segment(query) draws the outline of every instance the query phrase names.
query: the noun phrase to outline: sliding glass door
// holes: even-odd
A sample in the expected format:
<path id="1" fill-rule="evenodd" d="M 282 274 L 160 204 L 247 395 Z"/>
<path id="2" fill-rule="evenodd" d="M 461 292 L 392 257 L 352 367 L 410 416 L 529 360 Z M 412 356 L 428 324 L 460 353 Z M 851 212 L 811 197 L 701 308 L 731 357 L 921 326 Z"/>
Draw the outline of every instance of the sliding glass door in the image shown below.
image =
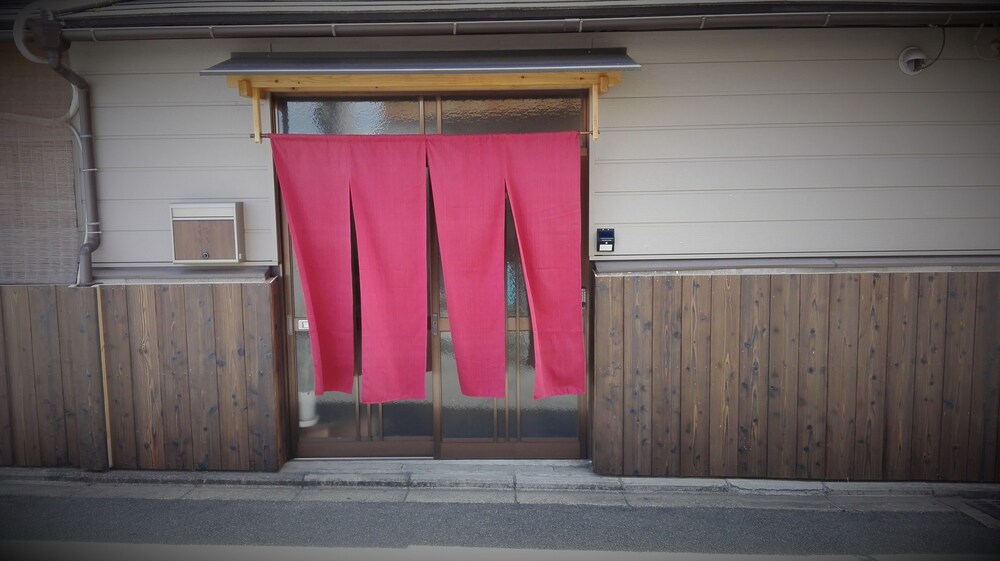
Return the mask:
<path id="1" fill-rule="evenodd" d="M 288 290 L 286 304 L 290 318 L 289 357 L 296 381 L 294 389 L 298 408 L 296 456 L 300 457 L 373 456 L 426 456 L 456 458 L 488 457 L 499 458 L 573 458 L 585 456 L 586 397 L 570 395 L 533 400 L 534 370 L 530 315 L 514 224 L 508 207 L 505 235 L 505 298 L 507 311 L 506 364 L 507 390 L 505 398 L 478 398 L 463 396 L 459 388 L 448 310 L 447 288 L 443 283 L 432 210 L 428 219 L 428 364 L 426 376 L 427 399 L 370 405 L 360 402 L 360 369 L 355 374 L 354 393 L 326 392 L 319 396 L 312 395 L 313 374 L 308 325 L 296 261 L 285 228 L 284 259 Z M 283 133 L 312 134 L 471 134 L 580 130 L 584 123 L 585 97 L 565 94 L 557 96 L 425 96 L 401 98 L 315 98 L 293 97 L 275 100 L 274 130 Z M 356 342 L 364 336 L 356 316 Z M 355 310 L 360 287 L 355 286 Z"/>

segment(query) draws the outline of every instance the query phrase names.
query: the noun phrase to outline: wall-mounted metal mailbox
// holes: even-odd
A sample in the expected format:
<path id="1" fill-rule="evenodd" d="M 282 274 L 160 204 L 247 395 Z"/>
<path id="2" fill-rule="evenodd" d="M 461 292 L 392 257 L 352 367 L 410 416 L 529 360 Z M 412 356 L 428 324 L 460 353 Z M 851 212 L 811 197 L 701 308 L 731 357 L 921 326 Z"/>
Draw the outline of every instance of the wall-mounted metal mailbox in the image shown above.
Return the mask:
<path id="1" fill-rule="evenodd" d="M 222 202 L 220 203 L 175 203 L 170 205 L 173 254 L 173 262 L 178 264 L 203 265 L 235 264 L 244 260 L 242 202 Z"/>

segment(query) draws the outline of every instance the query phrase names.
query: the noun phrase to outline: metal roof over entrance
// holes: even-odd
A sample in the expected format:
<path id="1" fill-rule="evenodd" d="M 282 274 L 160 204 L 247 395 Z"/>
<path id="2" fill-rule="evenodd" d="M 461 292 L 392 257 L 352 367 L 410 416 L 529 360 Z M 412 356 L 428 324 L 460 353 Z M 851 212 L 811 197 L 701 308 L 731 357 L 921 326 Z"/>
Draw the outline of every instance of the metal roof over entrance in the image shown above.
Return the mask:
<path id="1" fill-rule="evenodd" d="M 526 72 L 601 72 L 639 69 L 640 65 L 627 55 L 625 49 L 589 49 L 591 50 L 469 51 L 334 53 L 326 52 L 288 53 L 233 53 L 231 58 L 202 71 L 202 75 L 287 75 L 396 74 L 513 73 Z"/>

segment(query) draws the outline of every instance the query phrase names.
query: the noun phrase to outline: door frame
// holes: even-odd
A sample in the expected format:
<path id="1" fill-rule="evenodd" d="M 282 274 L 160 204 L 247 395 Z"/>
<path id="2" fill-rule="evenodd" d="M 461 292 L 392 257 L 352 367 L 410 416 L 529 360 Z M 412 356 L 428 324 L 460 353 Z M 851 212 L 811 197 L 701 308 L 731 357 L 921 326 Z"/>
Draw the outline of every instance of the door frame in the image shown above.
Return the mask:
<path id="1" fill-rule="evenodd" d="M 286 358 L 284 372 L 286 387 L 289 434 L 289 452 L 293 458 L 348 457 L 427 457 L 437 459 L 579 459 L 591 457 L 590 427 L 593 389 L 590 293 L 592 289 L 587 232 L 589 221 L 589 147 L 592 137 L 589 133 L 581 132 L 585 140 L 581 145 L 581 275 L 586 391 L 577 397 L 578 436 L 562 438 L 522 438 L 515 442 L 498 442 L 492 438 L 444 439 L 442 425 L 443 393 L 440 334 L 429 334 L 431 371 L 432 437 L 383 437 L 379 440 L 352 440 L 329 438 L 303 439 L 300 434 L 294 304 L 294 283 L 290 260 L 291 238 L 275 171 L 274 178 L 276 220 L 280 229 L 278 268 L 283 280 L 280 314 L 286 319 L 284 350 Z M 347 99 L 416 98 L 420 106 L 419 134 L 426 134 L 425 102 L 436 102 L 436 133 L 443 130 L 442 99 L 446 97 L 486 98 L 548 96 L 579 97 L 581 101 L 580 131 L 587 131 L 592 119 L 593 89 L 571 90 L 553 90 L 402 92 L 309 93 L 272 95 L 270 109 L 271 130 L 277 130 L 277 113 L 275 99 L 314 98 Z M 438 267 L 430 266 L 428 314 L 440 308 Z M 433 205 L 428 203 L 428 260 L 437 249 L 436 228 L 432 228 Z M 369 435 L 373 410 L 377 410 L 381 419 L 381 404 L 355 404 L 356 410 L 368 407 Z M 355 393 L 360 378 L 355 375 Z M 360 423 L 362 416 L 358 410 L 356 417 Z"/>

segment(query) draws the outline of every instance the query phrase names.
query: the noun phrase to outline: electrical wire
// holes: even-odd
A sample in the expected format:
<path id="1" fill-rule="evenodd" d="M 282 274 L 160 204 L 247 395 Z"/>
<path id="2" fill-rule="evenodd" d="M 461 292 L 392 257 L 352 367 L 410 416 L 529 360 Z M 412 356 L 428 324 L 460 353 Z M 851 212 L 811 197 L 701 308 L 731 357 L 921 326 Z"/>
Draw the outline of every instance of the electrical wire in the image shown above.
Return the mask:
<path id="1" fill-rule="evenodd" d="M 934 59 L 921 66 L 920 69 L 921 71 L 928 68 L 938 61 L 943 53 L 945 47 L 946 41 L 946 29 L 944 26 L 940 26 L 942 37 L 940 49 Z"/>
<path id="2" fill-rule="evenodd" d="M 1000 58 L 1000 39 L 996 39 L 989 43 L 992 47 L 994 51 L 992 55 L 984 56 L 980 51 L 980 46 L 979 39 L 985 24 L 981 24 L 973 39 L 973 50 L 977 57 L 982 60 L 994 60 Z M 1000 32 L 1000 28 L 994 23 L 993 28 L 995 32 Z"/>

